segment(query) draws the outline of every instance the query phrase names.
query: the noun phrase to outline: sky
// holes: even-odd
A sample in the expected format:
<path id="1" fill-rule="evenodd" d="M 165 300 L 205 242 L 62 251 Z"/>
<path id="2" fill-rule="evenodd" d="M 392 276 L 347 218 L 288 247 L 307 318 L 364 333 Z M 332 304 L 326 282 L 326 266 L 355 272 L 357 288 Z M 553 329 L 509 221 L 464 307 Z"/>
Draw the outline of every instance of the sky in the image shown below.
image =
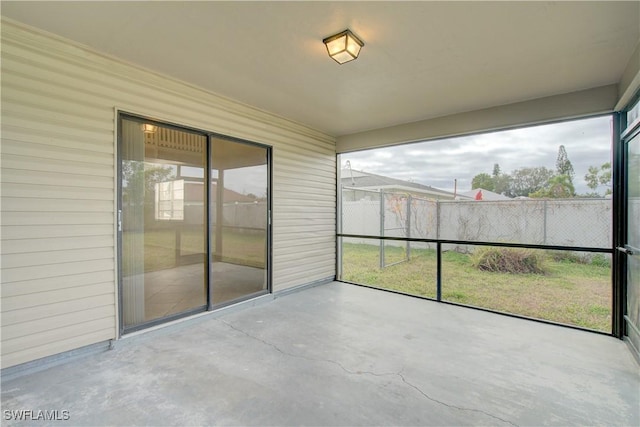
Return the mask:
<path id="1" fill-rule="evenodd" d="M 343 154 L 339 157 L 343 168 L 348 159 L 353 169 L 416 182 L 453 192 L 455 178 L 458 192 L 470 190 L 473 177 L 480 173 L 492 174 L 494 164 L 498 163 L 503 174 L 520 168 L 544 166 L 552 170 L 556 169 L 555 165 L 560 145 L 564 145 L 575 172 L 573 183 L 577 194 L 591 192 L 584 179 L 589 166 L 599 166 L 611 160 L 612 132 L 612 116 L 603 116 L 594 118 L 459 137 L 407 144 L 399 146 Z M 604 187 L 598 187 L 598 192 L 604 195 Z"/>
<path id="2" fill-rule="evenodd" d="M 225 171 L 225 188 L 229 188 L 241 194 L 253 194 L 259 198 L 266 197 L 267 193 L 267 183 L 268 177 L 266 167 L 266 165 L 258 165 L 260 166 L 247 167 Z"/>

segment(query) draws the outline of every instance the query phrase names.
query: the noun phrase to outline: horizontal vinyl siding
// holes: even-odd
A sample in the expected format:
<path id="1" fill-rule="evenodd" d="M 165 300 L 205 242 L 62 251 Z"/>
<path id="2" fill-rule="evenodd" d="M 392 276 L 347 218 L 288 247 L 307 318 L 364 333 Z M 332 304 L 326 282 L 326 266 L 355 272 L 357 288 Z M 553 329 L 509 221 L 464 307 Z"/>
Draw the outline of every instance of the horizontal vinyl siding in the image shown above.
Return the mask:
<path id="1" fill-rule="evenodd" d="M 56 37 L 44 34 L 8 20 L 2 20 L 2 57 L 1 270 L 2 367 L 7 367 L 117 337 L 117 309 L 115 217 L 115 109 L 161 120 L 273 146 L 273 286 L 275 291 L 335 276 L 335 140 L 319 132 L 164 76 L 117 61 Z"/>
<path id="2" fill-rule="evenodd" d="M 30 336 L 34 341 L 27 343 L 21 340 L 11 340 L 2 346 L 9 345 L 19 350 L 3 355 L 2 360 L 3 367 L 8 367 L 12 366 L 64 352 L 73 350 L 93 344 L 105 341 L 112 333 L 113 328 L 112 324 L 112 319 L 108 318 L 98 322 L 84 323 L 82 329 L 76 326 L 72 327 L 62 328 Z"/>
<path id="3" fill-rule="evenodd" d="M 1 265 L 2 295 L 2 366 L 6 367 L 113 338 L 116 334 L 114 208 L 114 171 L 113 114 L 105 105 L 102 123 L 85 107 L 77 107 L 74 114 L 62 113 L 55 99 L 46 99 L 35 87 L 30 91 L 13 84 L 11 72 L 5 73 L 5 64 L 19 67 L 3 54 L 2 109 L 2 212 L 1 216 L 2 256 Z M 21 81 L 28 81 L 29 73 L 25 71 L 20 77 Z"/>
<path id="4" fill-rule="evenodd" d="M 34 279 L 26 281 L 19 281 L 3 284 L 2 293 L 3 298 L 7 298 L 21 296 L 26 296 L 30 294 L 36 294 L 73 288 L 82 285 L 86 286 L 103 283 L 113 283 L 115 279 L 115 275 L 113 269 L 108 270 L 94 271 L 87 273 L 83 273 L 54 277 L 49 277 L 42 279 Z M 10 317 L 14 318 L 20 314 L 4 312 L 3 322 Z"/>
<path id="5" fill-rule="evenodd" d="M 335 233 L 335 209 L 336 203 L 334 169 L 327 171 L 323 156 L 319 154 L 310 154 L 305 165 L 298 159 L 288 159 L 284 156 L 273 156 L 281 162 L 273 167 L 274 187 L 273 191 L 274 201 L 274 241 L 273 245 L 274 257 L 274 283 L 278 286 L 276 290 L 299 284 L 327 278 L 335 275 L 335 234 L 330 235 L 326 230 L 331 230 Z M 324 175 L 333 177 L 324 180 L 318 179 Z M 303 261 L 299 269 L 294 266 Z M 331 163 L 330 167 L 335 168 L 335 164 Z M 314 215 L 309 215 L 310 210 Z"/>

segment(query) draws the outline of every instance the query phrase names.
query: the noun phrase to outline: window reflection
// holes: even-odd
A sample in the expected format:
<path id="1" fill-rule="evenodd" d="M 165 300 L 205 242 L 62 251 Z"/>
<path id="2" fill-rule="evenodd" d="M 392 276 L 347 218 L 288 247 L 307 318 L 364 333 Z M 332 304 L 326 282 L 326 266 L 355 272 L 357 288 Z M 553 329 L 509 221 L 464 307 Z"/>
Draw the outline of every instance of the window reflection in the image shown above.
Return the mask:
<path id="1" fill-rule="evenodd" d="M 153 131 L 147 131 L 138 121 L 123 119 L 121 148 L 122 226 L 122 256 L 123 314 L 125 328 L 206 306 L 205 265 L 205 187 L 202 179 L 181 176 L 183 168 L 204 171 L 206 159 L 206 136 L 154 125 Z"/>
<path id="2" fill-rule="evenodd" d="M 261 147 L 223 139 L 212 139 L 211 178 L 212 223 L 210 227 L 212 260 L 211 268 L 213 304 L 218 304 L 240 298 L 266 289 L 267 231 L 268 206 L 267 189 L 268 183 L 267 150 Z"/>

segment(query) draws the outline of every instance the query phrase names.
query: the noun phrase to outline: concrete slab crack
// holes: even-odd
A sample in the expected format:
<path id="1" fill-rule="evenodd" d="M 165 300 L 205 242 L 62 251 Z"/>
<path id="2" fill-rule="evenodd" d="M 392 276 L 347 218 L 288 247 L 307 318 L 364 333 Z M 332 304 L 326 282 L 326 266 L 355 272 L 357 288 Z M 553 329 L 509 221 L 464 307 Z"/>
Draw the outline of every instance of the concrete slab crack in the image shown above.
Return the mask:
<path id="1" fill-rule="evenodd" d="M 462 411 L 481 413 L 489 417 L 507 424 L 509 424 L 515 427 L 519 427 L 518 425 L 508 420 L 499 417 L 482 410 L 473 408 L 469 408 L 448 404 L 437 399 L 433 398 L 426 393 L 418 387 L 407 380 L 404 376 L 401 372 L 397 373 L 398 377 L 407 385 L 415 390 L 423 396 L 429 400 L 435 403 L 454 409 Z"/>
<path id="2" fill-rule="evenodd" d="M 315 362 L 324 362 L 333 364 L 337 366 L 345 372 L 353 375 L 364 374 L 381 377 L 386 376 L 397 376 L 397 373 L 393 372 L 387 373 L 378 373 L 367 371 L 353 371 L 347 368 L 339 362 L 329 359 L 315 358 L 287 352 L 283 350 L 274 344 L 264 340 L 245 331 L 231 324 L 224 320 L 220 320 L 232 329 L 264 344 L 271 347 L 280 353 L 287 356 Z"/>
<path id="3" fill-rule="evenodd" d="M 398 378 L 409 387 L 413 389 L 427 399 L 437 404 L 453 409 L 461 411 L 480 413 L 503 423 L 511 425 L 515 427 L 519 427 L 518 425 L 508 420 L 499 417 L 479 409 L 465 407 L 448 404 L 432 397 L 426 393 L 421 389 L 407 380 L 403 373 L 404 368 L 398 372 L 379 373 L 368 371 L 354 371 L 346 367 L 337 361 L 329 359 L 316 358 L 292 353 L 285 351 L 276 345 L 263 339 L 253 335 L 242 329 L 222 319 L 219 320 L 230 328 L 250 338 L 260 342 L 272 348 L 283 355 L 315 362 L 324 362 L 336 365 L 345 372 L 352 375 L 369 375 L 377 377 L 394 376 Z"/>

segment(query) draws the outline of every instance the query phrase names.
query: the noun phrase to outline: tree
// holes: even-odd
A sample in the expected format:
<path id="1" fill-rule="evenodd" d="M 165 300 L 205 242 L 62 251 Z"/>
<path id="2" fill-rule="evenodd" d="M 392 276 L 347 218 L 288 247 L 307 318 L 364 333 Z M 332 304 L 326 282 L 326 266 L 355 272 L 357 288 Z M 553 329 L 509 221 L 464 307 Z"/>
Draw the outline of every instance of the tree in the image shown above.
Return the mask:
<path id="1" fill-rule="evenodd" d="M 572 164 L 569 159 L 564 145 L 560 145 L 559 148 L 556 163 L 556 175 L 566 175 L 572 184 L 575 173 Z"/>
<path id="2" fill-rule="evenodd" d="M 493 169 L 492 175 L 493 181 L 493 191 L 499 194 L 508 194 L 509 188 L 511 181 L 511 177 L 507 174 L 503 174 L 500 167 L 498 163 L 495 163 Z"/>
<path id="3" fill-rule="evenodd" d="M 569 198 L 575 196 L 575 189 L 568 175 L 555 175 L 549 179 L 545 187 L 538 190 L 528 195 L 533 198 Z"/>
<path id="4" fill-rule="evenodd" d="M 501 174 L 493 179 L 494 183 L 494 189 L 493 191 L 499 194 L 508 195 L 510 190 L 511 182 L 511 176 L 507 174 Z"/>
<path id="5" fill-rule="evenodd" d="M 611 185 L 612 176 L 611 169 L 611 162 L 606 162 L 599 167 L 593 166 L 589 166 L 587 174 L 586 173 L 584 177 L 588 187 L 594 191 L 596 197 L 600 195 L 597 192 L 597 188 L 602 185 L 606 187 L 605 195 L 612 194 Z"/>
<path id="6" fill-rule="evenodd" d="M 472 189 L 482 188 L 490 191 L 494 191 L 494 183 L 493 179 L 489 174 L 485 173 L 481 173 L 477 175 L 472 179 Z"/>
<path id="7" fill-rule="evenodd" d="M 127 160 L 122 162 L 122 186 L 123 198 L 125 202 L 137 204 L 144 202 L 148 204 L 154 201 L 149 195 L 155 193 L 155 184 L 161 182 L 168 181 L 175 178 L 174 172 L 172 168 L 165 166 L 150 164 L 141 161 Z"/>
<path id="8" fill-rule="evenodd" d="M 554 175 L 553 171 L 545 167 L 525 167 L 512 171 L 511 176 L 510 183 L 507 195 L 511 197 L 523 196 L 527 196 L 545 187 L 549 181 Z"/>

